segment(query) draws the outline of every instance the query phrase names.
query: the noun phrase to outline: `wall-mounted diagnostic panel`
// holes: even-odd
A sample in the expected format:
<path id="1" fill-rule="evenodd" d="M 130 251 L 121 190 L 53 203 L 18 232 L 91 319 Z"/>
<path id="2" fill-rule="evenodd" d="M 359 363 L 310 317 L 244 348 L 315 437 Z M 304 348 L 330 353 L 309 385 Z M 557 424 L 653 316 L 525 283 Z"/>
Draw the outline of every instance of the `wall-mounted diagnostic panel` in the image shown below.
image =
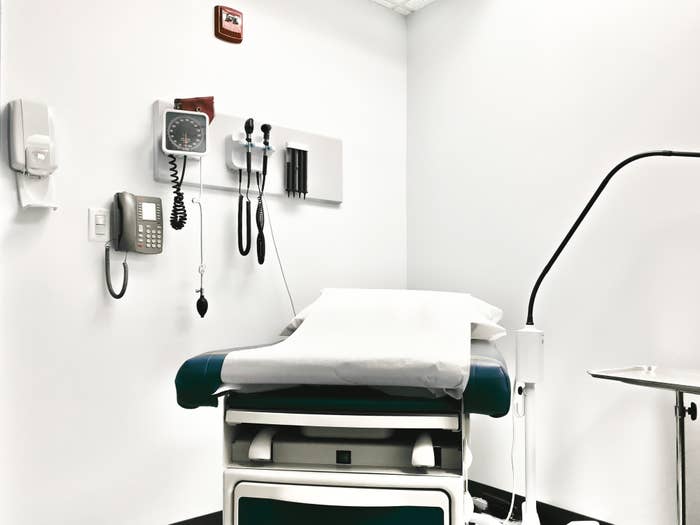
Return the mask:
<path id="1" fill-rule="evenodd" d="M 198 181 L 173 179 L 173 166 L 168 155 L 187 156 L 187 170 L 197 169 L 202 154 L 195 151 L 204 147 L 208 160 L 206 174 L 203 181 L 203 188 L 229 191 L 238 193 L 239 169 L 247 173 L 248 155 L 251 155 L 252 185 L 255 189 L 255 172 L 262 171 L 264 157 L 267 152 L 269 163 L 265 191 L 266 195 L 287 195 L 287 190 L 312 202 L 339 203 L 343 202 L 343 142 L 337 139 L 269 123 L 274 131 L 266 146 L 264 132 L 258 124 L 249 136 L 245 133 L 247 118 L 218 113 L 215 118 L 204 131 L 206 145 L 196 145 L 206 115 L 202 113 L 187 114 L 185 120 L 178 119 L 172 103 L 163 101 L 155 101 L 153 108 L 154 178 L 159 182 L 199 186 Z M 296 156 L 295 174 L 296 188 L 288 178 L 288 154 L 273 155 L 276 152 L 285 153 L 289 148 L 306 153 Z"/>

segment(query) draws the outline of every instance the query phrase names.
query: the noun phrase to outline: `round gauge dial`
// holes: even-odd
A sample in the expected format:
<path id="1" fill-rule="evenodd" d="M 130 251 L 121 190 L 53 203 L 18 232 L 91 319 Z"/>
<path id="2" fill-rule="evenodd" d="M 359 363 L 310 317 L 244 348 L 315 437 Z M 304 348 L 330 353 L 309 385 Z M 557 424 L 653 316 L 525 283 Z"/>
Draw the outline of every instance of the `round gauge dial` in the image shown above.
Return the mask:
<path id="1" fill-rule="evenodd" d="M 180 116 L 173 119 L 169 124 L 167 128 L 167 133 L 169 141 L 178 149 L 182 151 L 192 151 L 198 149 L 204 139 L 204 131 L 200 123 L 188 116 Z"/>

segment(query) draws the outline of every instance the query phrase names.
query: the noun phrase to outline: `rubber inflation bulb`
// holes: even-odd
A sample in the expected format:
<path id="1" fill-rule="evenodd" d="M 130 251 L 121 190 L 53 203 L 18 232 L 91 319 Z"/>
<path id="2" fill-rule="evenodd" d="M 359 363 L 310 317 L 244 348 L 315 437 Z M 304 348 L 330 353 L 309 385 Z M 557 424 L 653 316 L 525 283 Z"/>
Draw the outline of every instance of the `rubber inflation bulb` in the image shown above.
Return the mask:
<path id="1" fill-rule="evenodd" d="M 202 319 L 203 318 L 204 318 L 208 310 L 208 301 L 204 296 L 203 293 L 197 301 L 196 306 L 198 312 Z"/>

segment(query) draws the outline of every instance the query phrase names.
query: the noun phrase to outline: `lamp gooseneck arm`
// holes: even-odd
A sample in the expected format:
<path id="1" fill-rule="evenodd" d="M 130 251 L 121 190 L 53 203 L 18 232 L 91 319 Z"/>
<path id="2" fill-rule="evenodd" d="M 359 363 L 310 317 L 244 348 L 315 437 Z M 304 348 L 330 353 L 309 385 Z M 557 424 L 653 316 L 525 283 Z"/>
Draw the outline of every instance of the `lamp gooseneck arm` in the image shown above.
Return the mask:
<path id="1" fill-rule="evenodd" d="M 527 318 L 527 325 L 534 326 L 534 306 L 537 294 L 543 281 L 591 209 L 613 177 L 622 169 L 626 166 L 638 160 L 650 157 L 677 157 L 700 158 L 700 152 L 675 151 L 671 150 L 662 150 L 641 153 L 631 156 L 621 162 L 613 168 L 603 180 L 574 223 L 545 266 L 538 278 L 532 290 L 529 300 Z"/>

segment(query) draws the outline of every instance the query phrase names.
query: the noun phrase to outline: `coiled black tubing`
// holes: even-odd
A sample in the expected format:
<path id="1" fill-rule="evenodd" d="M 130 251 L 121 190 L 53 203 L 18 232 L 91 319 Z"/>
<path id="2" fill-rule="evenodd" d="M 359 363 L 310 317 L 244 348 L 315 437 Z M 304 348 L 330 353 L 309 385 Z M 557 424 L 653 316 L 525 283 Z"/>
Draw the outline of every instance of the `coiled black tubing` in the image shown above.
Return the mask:
<path id="1" fill-rule="evenodd" d="M 172 187 L 174 195 L 172 211 L 171 210 L 170 224 L 174 230 L 179 230 L 183 229 L 187 221 L 187 213 L 184 201 L 184 195 L 181 189 L 185 175 L 187 160 L 187 156 L 183 156 L 182 171 L 181 177 L 178 173 L 177 161 L 175 155 L 169 155 L 169 160 L 170 174 L 172 182 Z"/>
<path id="2" fill-rule="evenodd" d="M 265 261 L 266 247 L 265 237 L 263 231 L 264 229 L 265 219 L 262 194 L 258 198 L 258 204 L 256 212 L 256 222 L 258 230 L 257 243 L 257 255 L 258 263 L 262 265 Z"/>
<path id="3" fill-rule="evenodd" d="M 246 245 L 243 244 L 243 202 L 244 198 L 242 194 L 239 195 L 238 214 L 238 245 L 240 254 L 246 257 L 249 253 L 251 248 L 251 201 L 246 199 L 245 206 L 247 220 L 245 221 L 246 233 Z"/>

